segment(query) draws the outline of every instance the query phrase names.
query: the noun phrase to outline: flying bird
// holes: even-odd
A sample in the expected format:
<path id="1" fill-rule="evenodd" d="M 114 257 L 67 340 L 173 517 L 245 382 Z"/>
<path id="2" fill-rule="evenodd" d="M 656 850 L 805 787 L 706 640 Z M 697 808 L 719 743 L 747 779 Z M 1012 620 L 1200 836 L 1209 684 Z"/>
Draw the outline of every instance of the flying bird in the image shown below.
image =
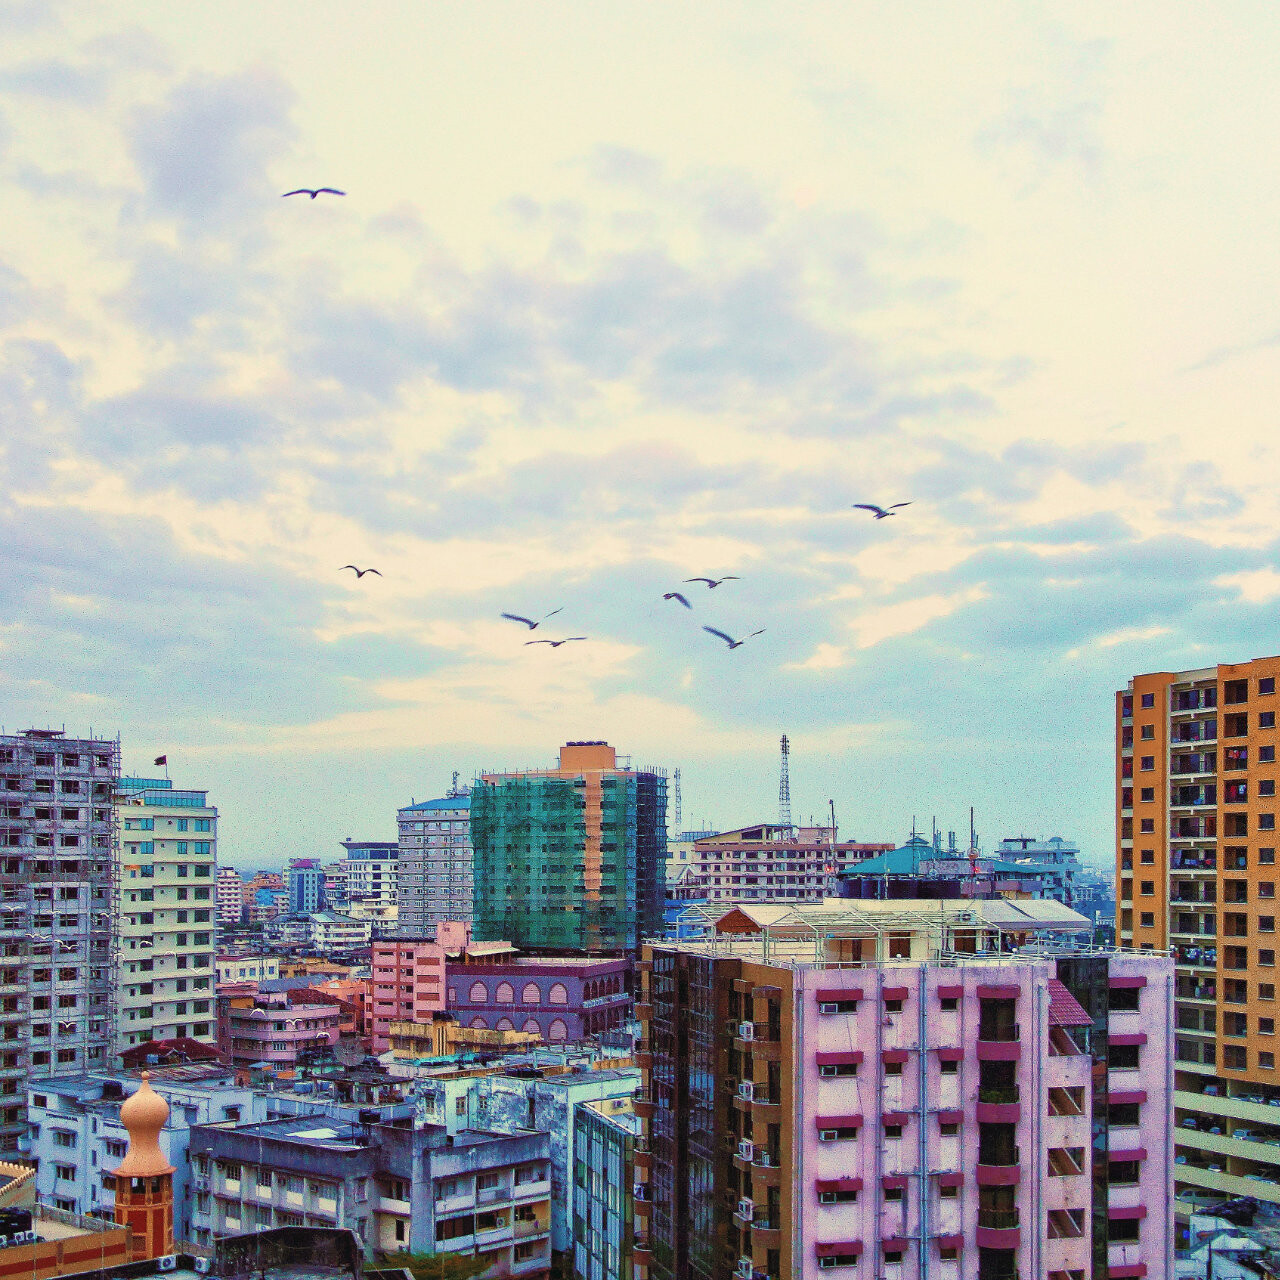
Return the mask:
<path id="1" fill-rule="evenodd" d="M 505 612 L 501 614 L 502 618 L 523 623 L 531 630 L 536 629 L 540 623 L 562 611 L 563 605 L 545 615 L 540 619 L 536 621 L 520 615 L 516 615 Z"/>
<path id="2" fill-rule="evenodd" d="M 857 504 L 852 504 L 854 509 L 862 509 L 873 513 L 875 519 L 879 520 L 894 515 L 897 508 L 908 506 L 912 502 L 902 502 L 893 505 L 888 509 L 872 504 L 861 503 Z"/>
<path id="3" fill-rule="evenodd" d="M 583 641 L 589 639 L 584 636 L 576 636 L 555 640 L 537 640 L 525 642 L 525 646 L 544 644 L 553 647 L 558 647 L 572 641 Z"/>
<path id="4" fill-rule="evenodd" d="M 698 577 L 682 580 L 685 582 L 695 582 L 699 581 L 707 583 L 709 589 L 714 589 L 719 585 L 725 581 L 732 580 L 738 580 L 737 575 L 727 575 L 721 578 L 715 579 L 704 577 Z"/>
<path id="5" fill-rule="evenodd" d="M 377 570 L 372 568 L 360 569 L 353 564 L 349 564 L 341 567 L 339 571 L 346 569 L 351 569 L 356 573 L 357 579 L 362 578 L 365 574 L 370 573 L 374 574 L 378 576 L 384 576 Z"/>
<path id="6" fill-rule="evenodd" d="M 692 608 L 691 604 L 684 594 L 672 591 L 674 592 L 665 593 L 662 598 L 664 601 L 673 599 L 679 601 L 682 605 L 688 609 Z"/>
<path id="7" fill-rule="evenodd" d="M 741 640 L 735 640 L 725 633 L 709 626 L 704 626 L 703 630 L 723 640 L 727 643 L 730 650 L 735 649 L 745 643 L 746 640 L 764 633 L 765 629 L 761 629 L 749 634 Z"/>
<path id="8" fill-rule="evenodd" d="M 302 188 L 293 190 L 282 194 L 282 199 L 299 194 L 307 194 L 313 201 L 320 194 L 332 194 L 338 196 L 345 196 L 345 192 L 334 188 L 324 187 L 323 188 L 313 189 Z"/>

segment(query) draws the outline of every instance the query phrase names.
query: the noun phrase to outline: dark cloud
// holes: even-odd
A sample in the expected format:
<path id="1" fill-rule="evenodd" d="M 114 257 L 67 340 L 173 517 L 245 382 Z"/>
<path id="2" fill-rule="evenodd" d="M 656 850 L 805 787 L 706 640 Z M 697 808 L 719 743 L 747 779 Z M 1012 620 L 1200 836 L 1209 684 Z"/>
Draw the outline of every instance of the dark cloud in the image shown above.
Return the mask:
<path id="1" fill-rule="evenodd" d="M 262 209 L 279 194 L 268 181 L 268 168 L 282 155 L 296 134 L 289 115 L 293 100 L 292 91 L 278 75 L 262 69 L 229 76 L 194 75 L 177 86 L 161 101 L 138 111 L 130 136 L 132 154 L 145 183 L 148 207 L 160 216 L 175 216 L 192 226 L 215 227 L 254 208 Z"/>

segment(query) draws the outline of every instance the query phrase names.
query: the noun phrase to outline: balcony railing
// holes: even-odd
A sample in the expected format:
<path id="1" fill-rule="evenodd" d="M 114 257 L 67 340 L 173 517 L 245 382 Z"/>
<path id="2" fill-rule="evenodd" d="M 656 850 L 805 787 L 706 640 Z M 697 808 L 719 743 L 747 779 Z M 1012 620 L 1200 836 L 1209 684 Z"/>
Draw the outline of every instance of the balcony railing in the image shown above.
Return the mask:
<path id="1" fill-rule="evenodd" d="M 1020 1224 L 1018 1208 L 1001 1210 L 985 1209 L 980 1206 L 978 1211 L 977 1226 L 995 1230 L 1007 1230 L 1017 1228 Z"/>

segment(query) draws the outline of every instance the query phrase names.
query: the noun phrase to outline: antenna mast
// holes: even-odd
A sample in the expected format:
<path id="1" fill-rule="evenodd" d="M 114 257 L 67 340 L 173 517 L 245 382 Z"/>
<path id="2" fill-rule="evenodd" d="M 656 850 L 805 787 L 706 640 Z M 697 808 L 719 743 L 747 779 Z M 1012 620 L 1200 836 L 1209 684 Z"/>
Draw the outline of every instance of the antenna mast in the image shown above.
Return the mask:
<path id="1" fill-rule="evenodd" d="M 678 767 L 673 770 L 673 827 L 678 837 L 681 831 L 682 817 L 681 771 Z"/>
<path id="2" fill-rule="evenodd" d="M 792 819 L 789 777 L 789 757 L 790 751 L 788 738 L 784 733 L 780 741 L 781 757 L 779 787 L 779 826 L 790 832 L 793 826 Z"/>
<path id="3" fill-rule="evenodd" d="M 978 862 L 978 851 L 974 821 L 974 810 L 971 806 L 970 814 L 969 870 L 971 883 L 971 895 L 976 896 L 979 875 Z"/>
<path id="4" fill-rule="evenodd" d="M 450 797 L 455 797 L 459 795 L 459 783 L 460 771 L 453 771 L 452 776 L 452 783 L 450 793 Z"/>

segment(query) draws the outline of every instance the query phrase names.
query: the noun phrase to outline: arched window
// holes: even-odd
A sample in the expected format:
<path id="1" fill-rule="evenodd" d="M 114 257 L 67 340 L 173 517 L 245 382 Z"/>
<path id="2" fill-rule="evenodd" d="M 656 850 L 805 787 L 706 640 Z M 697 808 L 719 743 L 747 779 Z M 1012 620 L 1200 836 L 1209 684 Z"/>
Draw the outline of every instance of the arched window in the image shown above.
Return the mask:
<path id="1" fill-rule="evenodd" d="M 496 1003 L 501 1004 L 514 1003 L 514 991 L 513 986 L 509 983 L 504 981 L 499 984 L 496 991 Z"/>
<path id="2" fill-rule="evenodd" d="M 566 1023 L 562 1020 L 557 1018 L 552 1021 L 549 1030 L 549 1040 L 553 1042 L 561 1042 L 567 1040 L 568 1034 L 568 1029 Z"/>
<path id="3" fill-rule="evenodd" d="M 488 1024 L 485 1018 L 478 1015 L 471 1020 L 470 1026 L 474 1029 L 488 1029 Z"/>
<path id="4" fill-rule="evenodd" d="M 537 983 L 529 982 L 524 987 L 522 993 L 522 1002 L 526 1004 L 539 1004 L 541 1001 L 541 992 Z"/>
<path id="5" fill-rule="evenodd" d="M 507 1031 L 514 1030 L 514 1024 L 510 1019 L 504 1016 L 497 1021 L 495 1029 L 499 1031 Z"/>
<path id="6" fill-rule="evenodd" d="M 563 983 L 555 982 L 550 989 L 548 997 L 548 1002 L 553 1005 L 568 1005 L 568 994 L 567 989 Z"/>
<path id="7" fill-rule="evenodd" d="M 468 1002 L 474 1004 L 484 1004 L 488 1002 L 488 993 L 486 985 L 483 982 L 477 981 L 471 987 L 469 994 Z"/>
<path id="8" fill-rule="evenodd" d="M 522 1028 L 524 1032 L 541 1035 L 541 1027 L 536 1018 L 527 1018 Z"/>

